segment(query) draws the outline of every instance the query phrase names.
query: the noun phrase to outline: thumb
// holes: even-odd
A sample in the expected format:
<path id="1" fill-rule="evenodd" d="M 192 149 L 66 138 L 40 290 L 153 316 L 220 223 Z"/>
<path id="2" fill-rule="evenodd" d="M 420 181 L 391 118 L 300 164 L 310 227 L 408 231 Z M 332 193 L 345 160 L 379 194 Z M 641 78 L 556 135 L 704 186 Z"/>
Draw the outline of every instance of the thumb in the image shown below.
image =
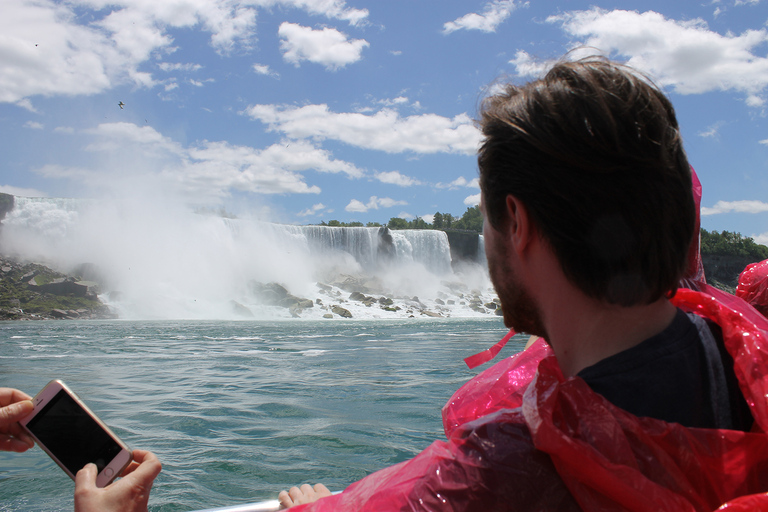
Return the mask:
<path id="1" fill-rule="evenodd" d="M 0 408 L 0 424 L 9 424 L 14 423 L 22 419 L 34 410 L 34 406 L 31 400 L 24 400 L 19 402 Z"/>
<path id="2" fill-rule="evenodd" d="M 75 491 L 82 490 L 87 490 L 92 488 L 96 488 L 96 478 L 98 474 L 97 466 L 92 463 L 87 463 L 82 469 L 77 472 L 75 479 Z"/>

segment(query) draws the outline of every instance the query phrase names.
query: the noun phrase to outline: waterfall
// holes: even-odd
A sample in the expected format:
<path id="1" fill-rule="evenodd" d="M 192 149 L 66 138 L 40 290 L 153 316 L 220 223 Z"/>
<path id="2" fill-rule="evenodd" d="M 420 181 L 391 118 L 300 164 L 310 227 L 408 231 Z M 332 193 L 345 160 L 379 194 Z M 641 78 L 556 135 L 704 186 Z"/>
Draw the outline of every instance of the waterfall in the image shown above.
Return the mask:
<path id="1" fill-rule="evenodd" d="M 398 230 L 391 233 L 397 252 L 398 263 L 410 262 L 422 264 L 424 268 L 436 275 L 448 275 L 451 271 L 451 258 L 449 242 L 445 232 L 434 230 Z"/>
<path id="2" fill-rule="evenodd" d="M 226 318 L 231 316 L 232 302 L 254 309 L 253 283 L 278 283 L 293 295 L 317 302 L 320 283 L 329 288 L 340 303 L 356 286 L 365 293 L 380 295 L 435 298 L 446 295 L 441 283 L 451 282 L 454 291 L 460 280 L 464 289 L 488 289 L 488 282 L 482 271 L 453 273 L 449 240 L 444 232 L 429 230 L 391 230 L 381 227 L 339 227 L 286 225 L 245 218 L 224 218 L 220 216 L 193 213 L 189 209 L 159 201 L 136 202 L 33 198 L 16 197 L 14 208 L 6 214 L 0 238 L 0 249 L 5 255 L 41 263 L 66 273 L 85 263 L 99 270 L 98 280 L 104 287 L 103 300 L 114 306 L 123 318 Z M 463 299 L 457 295 L 454 303 L 459 304 Z"/>

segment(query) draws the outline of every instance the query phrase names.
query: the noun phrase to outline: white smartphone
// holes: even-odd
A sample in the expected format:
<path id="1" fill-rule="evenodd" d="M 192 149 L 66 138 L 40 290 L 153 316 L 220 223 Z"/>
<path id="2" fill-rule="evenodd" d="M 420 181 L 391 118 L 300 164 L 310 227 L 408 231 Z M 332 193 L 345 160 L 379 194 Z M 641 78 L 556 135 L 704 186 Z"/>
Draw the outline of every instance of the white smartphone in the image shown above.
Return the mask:
<path id="1" fill-rule="evenodd" d="M 98 469 L 96 487 L 104 487 L 121 474 L 123 470 L 132 460 L 131 450 L 91 411 L 79 397 L 60 380 L 53 380 L 33 398 L 34 409 L 32 413 L 19 422 L 26 429 L 45 452 L 74 480 L 76 473 L 88 463 L 95 463 Z"/>

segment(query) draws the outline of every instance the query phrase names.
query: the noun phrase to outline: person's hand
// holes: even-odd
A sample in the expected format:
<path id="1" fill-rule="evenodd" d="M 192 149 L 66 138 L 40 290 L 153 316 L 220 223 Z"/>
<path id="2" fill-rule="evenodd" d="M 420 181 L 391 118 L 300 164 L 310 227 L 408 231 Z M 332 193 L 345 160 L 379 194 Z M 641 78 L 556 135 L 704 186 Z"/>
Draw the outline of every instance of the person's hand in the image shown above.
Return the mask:
<path id="1" fill-rule="evenodd" d="M 0 388 L 0 451 L 23 452 L 34 446 L 34 441 L 18 422 L 33 411 L 34 407 L 30 396 L 23 392 L 16 389 L 8 388 Z"/>
<path id="2" fill-rule="evenodd" d="M 146 512 L 151 488 L 154 480 L 161 471 L 161 464 L 157 457 L 149 451 L 139 450 L 133 450 L 133 456 L 134 460 L 122 474 L 120 479 L 103 488 L 96 488 L 97 467 L 93 464 L 88 464 L 77 473 L 75 481 L 75 512 Z"/>
<path id="3" fill-rule="evenodd" d="M 331 492 L 322 484 L 318 483 L 313 487 L 308 484 L 304 484 L 300 488 L 296 487 L 292 487 L 289 491 L 282 490 L 278 496 L 278 500 L 282 508 L 289 508 L 296 505 L 310 503 L 324 497 L 331 496 Z"/>

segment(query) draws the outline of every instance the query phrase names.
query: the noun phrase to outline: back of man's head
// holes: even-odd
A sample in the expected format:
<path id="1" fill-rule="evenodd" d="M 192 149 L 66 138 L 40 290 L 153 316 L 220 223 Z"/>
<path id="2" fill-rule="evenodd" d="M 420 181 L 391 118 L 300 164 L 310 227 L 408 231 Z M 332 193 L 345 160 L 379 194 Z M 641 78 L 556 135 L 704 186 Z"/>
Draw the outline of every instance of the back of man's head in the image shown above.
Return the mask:
<path id="1" fill-rule="evenodd" d="M 501 229 L 506 223 L 506 196 L 511 193 L 525 204 L 539 232 L 554 251 L 568 279 L 590 297 L 624 306 L 651 303 L 675 288 L 686 267 L 686 256 L 693 237 L 695 213 L 690 171 L 671 102 L 649 80 L 627 67 L 596 57 L 579 61 L 558 63 L 541 79 L 522 86 L 507 85 L 502 92 L 486 98 L 481 105 L 480 123 L 485 139 L 479 153 L 480 182 L 487 219 L 495 229 Z"/>

